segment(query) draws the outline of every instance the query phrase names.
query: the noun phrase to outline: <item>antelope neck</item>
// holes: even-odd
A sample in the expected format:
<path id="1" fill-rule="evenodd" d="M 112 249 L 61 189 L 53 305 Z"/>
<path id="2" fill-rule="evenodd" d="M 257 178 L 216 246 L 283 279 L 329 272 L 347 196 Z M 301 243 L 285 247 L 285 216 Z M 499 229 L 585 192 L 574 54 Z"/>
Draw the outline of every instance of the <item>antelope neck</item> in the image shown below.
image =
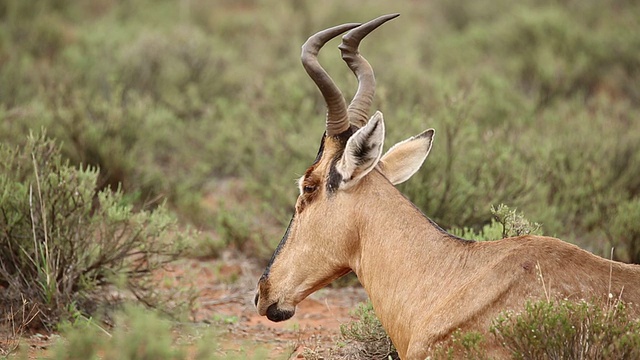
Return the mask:
<path id="1" fill-rule="evenodd" d="M 354 254 L 351 266 L 371 299 L 375 311 L 396 346 L 400 347 L 409 342 L 410 338 L 402 338 L 411 332 L 406 330 L 419 315 L 412 312 L 429 310 L 430 304 L 437 303 L 438 293 L 447 283 L 464 276 L 466 272 L 471 270 L 466 261 L 474 242 L 457 238 L 447 233 L 429 219 L 389 183 L 389 186 L 377 187 L 376 193 L 366 197 L 366 203 L 360 204 L 361 210 L 358 254 Z"/>

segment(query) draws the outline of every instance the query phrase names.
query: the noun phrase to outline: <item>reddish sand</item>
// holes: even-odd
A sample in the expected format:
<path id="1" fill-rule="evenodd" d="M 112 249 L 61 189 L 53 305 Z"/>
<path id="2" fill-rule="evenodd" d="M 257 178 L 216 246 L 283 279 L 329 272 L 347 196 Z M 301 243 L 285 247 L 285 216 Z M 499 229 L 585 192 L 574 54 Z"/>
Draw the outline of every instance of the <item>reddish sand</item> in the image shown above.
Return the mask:
<path id="1" fill-rule="evenodd" d="M 170 287 L 173 279 L 182 284 L 193 283 L 199 294 L 197 310 L 193 313 L 194 324 L 211 324 L 211 327 L 222 331 L 217 340 L 221 354 L 236 355 L 250 355 L 257 351 L 266 352 L 269 359 L 288 359 L 302 358 L 305 351 L 326 357 L 328 349 L 335 346 L 340 337 L 340 325 L 354 319 L 350 314 L 357 304 L 366 300 L 366 294 L 361 287 L 325 288 L 312 295 L 299 304 L 295 316 L 286 322 L 274 323 L 258 315 L 253 304 L 255 285 L 262 271 L 251 259 L 244 258 L 235 253 L 227 252 L 220 259 L 206 260 L 183 260 L 155 275 Z M 23 335 L 21 343 L 28 346 L 29 358 L 41 358 L 49 355 L 51 348 L 61 337 L 56 334 L 38 334 Z M 4 336 L 0 341 L 0 350 L 10 347 L 8 336 Z M 181 333 L 175 333 L 176 337 L 181 337 Z"/>
<path id="2" fill-rule="evenodd" d="M 201 289 L 200 298 L 200 308 L 196 315 L 196 321 L 213 321 L 227 327 L 222 346 L 236 347 L 265 346 L 273 351 L 274 357 L 281 358 L 288 353 L 291 358 L 300 357 L 305 349 L 321 352 L 336 344 L 340 334 L 340 325 L 354 319 L 350 314 L 357 304 L 367 300 L 365 292 L 361 287 L 333 288 L 325 288 L 312 295 L 299 304 L 292 319 L 278 323 L 271 322 L 267 318 L 258 315 L 253 304 L 255 285 L 262 271 L 248 260 L 226 255 L 216 261 L 189 261 L 191 269 L 196 271 L 197 287 Z M 229 279 L 233 279 L 233 283 L 224 283 Z M 212 266 L 218 271 L 211 271 Z"/>

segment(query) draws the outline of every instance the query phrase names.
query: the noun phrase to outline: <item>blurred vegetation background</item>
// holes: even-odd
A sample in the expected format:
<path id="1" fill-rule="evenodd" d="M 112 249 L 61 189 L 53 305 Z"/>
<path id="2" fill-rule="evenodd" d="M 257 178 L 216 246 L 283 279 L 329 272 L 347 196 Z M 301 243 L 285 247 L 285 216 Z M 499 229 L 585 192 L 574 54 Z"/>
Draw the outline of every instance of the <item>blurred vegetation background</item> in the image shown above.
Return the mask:
<path id="1" fill-rule="evenodd" d="M 491 221 L 491 206 L 503 203 L 524 212 L 529 219 L 542 224 L 545 234 L 556 236 L 608 257 L 612 245 L 617 259 L 640 263 L 640 2 L 628 0 L 528 0 L 515 2 L 504 0 L 371 1 L 181 0 L 7 0 L 0 2 L 0 141 L 9 147 L 25 146 L 29 133 L 43 130 L 61 146 L 61 153 L 74 167 L 98 169 L 96 190 L 121 190 L 123 201 L 139 209 L 149 209 L 165 202 L 180 222 L 217 234 L 204 237 L 192 246 L 194 253 L 214 255 L 222 248 L 232 245 L 266 262 L 292 212 L 297 190 L 293 180 L 313 161 L 324 124 L 324 102 L 299 63 L 300 45 L 315 31 L 344 22 L 365 21 L 384 13 L 400 12 L 402 16 L 369 36 L 360 48 L 376 71 L 378 86 L 374 107 L 384 112 L 387 123 L 387 147 L 428 127 L 436 128 L 436 141 L 425 167 L 400 189 L 442 227 L 480 229 Z M 321 54 L 320 60 L 349 99 L 358 84 L 340 58 L 335 40 Z"/>

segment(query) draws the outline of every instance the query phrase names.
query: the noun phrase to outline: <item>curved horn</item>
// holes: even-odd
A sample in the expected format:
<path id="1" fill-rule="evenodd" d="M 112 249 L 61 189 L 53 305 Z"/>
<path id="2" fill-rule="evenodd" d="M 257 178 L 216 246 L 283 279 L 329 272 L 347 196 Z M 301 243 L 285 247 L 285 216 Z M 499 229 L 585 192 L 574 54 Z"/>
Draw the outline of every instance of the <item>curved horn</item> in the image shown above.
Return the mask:
<path id="1" fill-rule="evenodd" d="M 358 127 L 363 127 L 368 122 L 368 113 L 372 103 L 375 92 L 375 79 L 373 69 L 366 59 L 359 54 L 358 47 L 361 40 L 371 32 L 384 23 L 399 16 L 401 14 L 391 14 L 382 16 L 363 24 L 344 35 L 342 43 L 339 47 L 343 59 L 356 76 L 359 84 L 358 89 L 348 108 L 348 121 Z"/>
<path id="2" fill-rule="evenodd" d="M 321 66 L 318 61 L 317 56 L 320 49 L 323 45 L 331 39 L 343 33 L 360 25 L 359 23 L 350 23 L 333 27 L 319 32 L 311 36 L 303 45 L 301 57 L 302 63 L 307 73 L 315 83 L 321 92 L 325 100 L 327 107 L 326 130 L 327 135 L 331 136 L 340 134 L 348 129 L 350 125 L 348 120 L 345 100 L 341 92 L 327 73 Z"/>

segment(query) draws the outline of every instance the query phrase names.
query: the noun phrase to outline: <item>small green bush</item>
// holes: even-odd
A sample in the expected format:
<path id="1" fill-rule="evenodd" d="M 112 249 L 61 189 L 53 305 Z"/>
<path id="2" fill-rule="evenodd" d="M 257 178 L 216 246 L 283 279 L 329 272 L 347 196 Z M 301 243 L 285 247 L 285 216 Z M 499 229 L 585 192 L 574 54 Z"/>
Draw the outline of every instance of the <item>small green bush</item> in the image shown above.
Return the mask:
<path id="1" fill-rule="evenodd" d="M 428 358 L 430 360 L 456 360 L 460 359 L 469 360 L 488 360 L 490 359 L 486 353 L 486 340 L 483 335 L 475 331 L 463 332 L 457 329 L 446 342 L 437 345 Z"/>
<path id="2" fill-rule="evenodd" d="M 640 321 L 629 315 L 627 305 L 616 301 L 606 304 L 597 302 L 558 300 L 528 303 L 522 313 L 504 312 L 494 322 L 490 330 L 500 344 L 511 353 L 513 359 L 640 359 Z"/>
<path id="3" fill-rule="evenodd" d="M 526 219 L 522 213 L 518 213 L 516 209 L 510 209 L 507 205 L 501 204 L 497 207 L 491 206 L 491 212 L 498 223 L 502 225 L 502 238 L 529 235 L 542 235 L 542 228 L 541 224 L 534 222 L 533 223 Z"/>
<path id="4" fill-rule="evenodd" d="M 220 331 L 207 325 L 191 324 L 178 324 L 169 320 L 156 312 L 148 309 L 132 306 L 128 306 L 116 313 L 114 328 L 105 329 L 92 319 L 84 319 L 71 323 L 67 323 L 61 327 L 62 338 L 53 349 L 52 359 L 61 360 L 90 360 L 94 359 L 113 360 L 154 360 L 159 359 L 184 360 L 188 359 L 199 360 L 234 359 L 266 359 L 266 352 L 260 347 L 253 350 L 251 354 L 247 354 L 240 350 L 222 350 L 220 344 Z"/>
<path id="5" fill-rule="evenodd" d="M 371 303 L 367 302 L 358 305 L 353 314 L 359 319 L 340 326 L 341 336 L 344 341 L 352 345 L 355 358 L 360 359 L 377 359 L 382 360 L 395 359 L 399 359 L 397 352 L 378 319 L 375 314 Z"/>
<path id="6" fill-rule="evenodd" d="M 171 323 L 152 312 L 137 308 L 130 307 L 116 315 L 116 327 L 112 330 L 105 329 L 92 320 L 84 320 L 63 326 L 61 330 L 64 340 L 60 340 L 54 350 L 54 359 L 62 360 L 109 359 L 185 359 L 187 353 L 185 348 L 174 346 Z M 214 352 L 216 348 L 215 343 L 207 338 L 209 352 Z M 201 345 L 206 343 L 201 341 Z"/>
<path id="7" fill-rule="evenodd" d="M 614 216 L 612 220 L 610 236 L 612 245 L 617 249 L 616 258 L 629 262 L 640 264 L 640 198 L 630 200 L 621 203 L 615 208 Z"/>
<path id="8" fill-rule="evenodd" d="M 477 231 L 472 228 L 467 227 L 459 228 L 454 228 L 450 229 L 450 233 L 456 236 L 466 239 L 470 239 L 478 241 L 487 241 L 496 240 L 502 238 L 502 233 L 504 228 L 503 225 L 496 221 L 495 218 L 492 218 L 490 223 L 485 225 L 479 230 Z"/>
<path id="9" fill-rule="evenodd" d="M 71 313 L 78 312 L 91 313 L 99 303 L 104 303 L 97 294 L 111 285 L 123 285 L 139 300 L 150 306 L 156 305 L 163 299 L 151 276 L 153 271 L 183 254 L 186 236 L 176 230 L 176 221 L 162 206 L 152 211 L 133 211 L 133 206 L 127 202 L 122 192 L 107 190 L 96 192 L 98 169 L 91 167 L 79 168 L 71 166 L 61 156 L 59 146 L 43 134 L 29 136 L 24 148 L 12 148 L 0 143 L 0 282 L 8 289 L 2 292 L 0 301 L 4 304 L 27 302 L 37 307 L 37 316 L 32 317 L 32 325 L 51 327 Z"/>
<path id="10" fill-rule="evenodd" d="M 609 303 L 563 300 L 528 302 L 522 312 L 507 311 L 500 314 L 489 329 L 492 339 L 514 360 L 554 360 L 579 359 L 585 360 L 596 359 L 637 359 L 640 355 L 640 320 L 630 317 L 627 305 L 612 299 Z M 448 341 L 436 347 L 428 358 L 433 360 L 448 359 L 489 359 L 485 347 L 488 339 L 476 332 L 463 332 L 459 331 L 454 332 Z"/>
<path id="11" fill-rule="evenodd" d="M 523 213 L 518 213 L 516 209 L 511 209 L 503 203 L 495 207 L 491 205 L 491 212 L 493 216 L 490 223 L 483 226 L 477 233 L 474 229 L 466 227 L 451 229 L 451 233 L 462 238 L 480 241 L 487 241 L 516 236 L 527 235 L 542 235 L 542 226 L 538 223 L 532 223 L 524 217 Z"/>

